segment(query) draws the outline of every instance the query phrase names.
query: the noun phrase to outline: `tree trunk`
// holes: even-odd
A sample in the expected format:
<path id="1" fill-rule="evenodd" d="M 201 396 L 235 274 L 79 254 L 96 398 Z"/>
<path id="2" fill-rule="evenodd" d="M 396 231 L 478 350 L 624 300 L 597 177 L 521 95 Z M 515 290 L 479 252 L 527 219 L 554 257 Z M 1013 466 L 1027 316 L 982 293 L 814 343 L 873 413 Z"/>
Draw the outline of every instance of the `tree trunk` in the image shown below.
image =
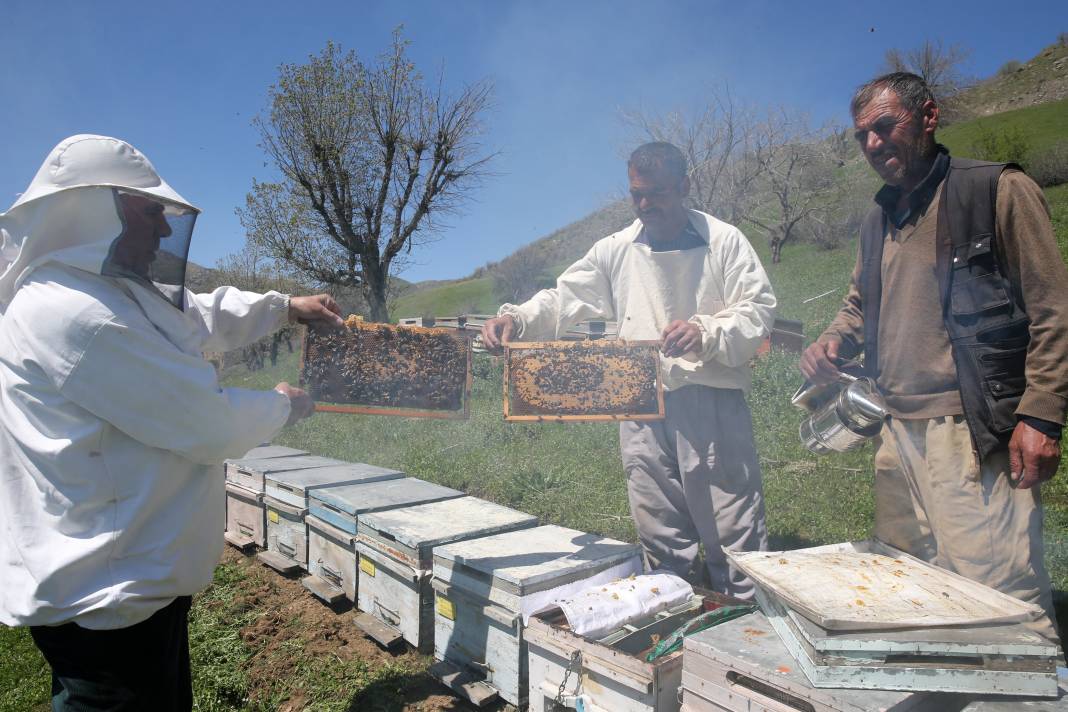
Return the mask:
<path id="1" fill-rule="evenodd" d="M 772 241 L 771 247 L 772 263 L 775 264 L 779 263 L 781 258 L 782 241 L 777 238 Z"/>

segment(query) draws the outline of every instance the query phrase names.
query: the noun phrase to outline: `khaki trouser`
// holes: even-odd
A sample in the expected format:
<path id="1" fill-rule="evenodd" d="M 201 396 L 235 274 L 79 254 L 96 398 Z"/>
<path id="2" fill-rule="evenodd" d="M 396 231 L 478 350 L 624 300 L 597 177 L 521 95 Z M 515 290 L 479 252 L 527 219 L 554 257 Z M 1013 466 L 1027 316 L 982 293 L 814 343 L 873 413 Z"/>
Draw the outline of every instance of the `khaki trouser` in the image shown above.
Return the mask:
<path id="1" fill-rule="evenodd" d="M 875 457 L 876 537 L 910 554 L 1025 601 L 1040 605 L 1048 615 L 1028 626 L 1059 644 L 1053 611 L 1050 580 L 1043 561 L 1042 512 L 1039 488 L 1014 489 L 1008 475 L 1008 451 L 989 456 L 981 472 L 972 445 L 969 430 L 961 415 L 925 419 L 893 419 L 884 427 Z"/>
<path id="2" fill-rule="evenodd" d="M 665 394 L 665 421 L 620 423 L 621 454 L 628 479 L 628 493 L 631 511 L 649 568 L 669 570 L 695 584 L 703 584 L 698 545 L 703 545 L 709 585 L 714 590 L 747 599 L 753 595 L 753 581 L 729 567 L 721 547 L 733 550 L 766 550 L 767 540 L 760 470 L 754 444 L 750 412 L 741 391 L 700 386 L 688 386 Z"/>

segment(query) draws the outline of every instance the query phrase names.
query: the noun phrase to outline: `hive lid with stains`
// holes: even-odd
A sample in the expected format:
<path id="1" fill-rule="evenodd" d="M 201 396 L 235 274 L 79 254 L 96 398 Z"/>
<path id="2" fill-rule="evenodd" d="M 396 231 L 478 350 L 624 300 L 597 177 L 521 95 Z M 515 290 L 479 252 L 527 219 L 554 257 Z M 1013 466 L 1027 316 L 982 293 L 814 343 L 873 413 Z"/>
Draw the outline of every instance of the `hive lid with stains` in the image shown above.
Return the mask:
<path id="1" fill-rule="evenodd" d="M 538 520 L 535 516 L 474 497 L 467 496 L 458 498 L 377 512 L 360 517 L 357 528 L 361 536 L 394 542 L 412 551 L 424 552 L 433 547 L 461 540 L 535 526 Z"/>
<path id="2" fill-rule="evenodd" d="M 445 545 L 434 549 L 435 577 L 440 566 L 443 573 L 468 572 L 481 579 L 492 578 L 494 585 L 502 584 L 520 596 L 582 579 L 638 556 L 640 551 L 637 545 L 554 525 L 546 525 L 533 528 Z"/>
<path id="3" fill-rule="evenodd" d="M 1044 614 L 1040 608 L 918 559 L 878 541 L 848 543 L 779 552 L 725 552 L 731 562 L 787 605 L 824 628 L 831 630 L 860 630 L 982 624 L 1032 620 Z"/>

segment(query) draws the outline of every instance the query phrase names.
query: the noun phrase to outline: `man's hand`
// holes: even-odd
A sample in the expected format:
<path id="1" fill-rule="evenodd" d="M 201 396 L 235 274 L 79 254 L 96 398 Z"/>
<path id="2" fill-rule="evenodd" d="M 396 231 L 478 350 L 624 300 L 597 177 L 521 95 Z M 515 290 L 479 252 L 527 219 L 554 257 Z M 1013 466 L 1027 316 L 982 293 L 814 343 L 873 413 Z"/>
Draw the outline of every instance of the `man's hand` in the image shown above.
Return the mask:
<path id="1" fill-rule="evenodd" d="M 312 322 L 324 322 L 337 327 L 344 327 L 344 321 L 341 317 L 340 307 L 330 295 L 325 294 L 311 296 L 291 297 L 289 304 L 289 320 L 306 324 Z"/>
<path id="2" fill-rule="evenodd" d="M 292 426 L 297 422 L 312 415 L 315 411 L 315 403 L 311 398 L 304 390 L 290 386 L 287 382 L 282 382 L 275 386 L 274 390 L 287 396 L 290 400 L 291 410 L 286 426 Z"/>
<path id="3" fill-rule="evenodd" d="M 812 344 L 803 352 L 799 365 L 800 370 L 808 381 L 815 385 L 825 385 L 836 381 L 840 375 L 837 365 L 839 348 L 842 341 L 835 339 L 830 339 L 824 342 L 816 342 Z"/>
<path id="4" fill-rule="evenodd" d="M 500 350 L 503 344 L 507 343 L 511 340 L 512 334 L 516 327 L 514 319 L 508 315 L 504 315 L 487 320 L 482 327 L 482 332 L 483 346 L 487 351 L 496 352 Z"/>
<path id="5" fill-rule="evenodd" d="M 1009 445 L 1009 456 L 1010 476 L 1018 489 L 1027 489 L 1048 480 L 1056 473 L 1059 463 L 1061 450 L 1059 441 L 1049 437 L 1023 422 L 1019 422 L 1014 429 Z"/>
<path id="6" fill-rule="evenodd" d="M 691 351 L 698 352 L 702 345 L 702 333 L 697 325 L 691 322 L 680 320 L 675 320 L 668 324 L 661 333 L 660 348 L 663 354 L 668 357 L 680 357 Z"/>

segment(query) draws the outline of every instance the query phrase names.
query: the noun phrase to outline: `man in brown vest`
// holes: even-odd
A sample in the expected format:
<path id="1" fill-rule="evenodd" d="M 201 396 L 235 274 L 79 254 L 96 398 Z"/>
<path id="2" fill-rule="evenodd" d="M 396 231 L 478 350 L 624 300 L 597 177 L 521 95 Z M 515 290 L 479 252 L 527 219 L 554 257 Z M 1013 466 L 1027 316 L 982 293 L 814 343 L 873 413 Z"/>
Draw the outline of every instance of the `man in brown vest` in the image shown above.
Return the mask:
<path id="1" fill-rule="evenodd" d="M 851 107 L 857 141 L 868 162 L 885 183 L 862 227 L 860 251 L 844 305 L 829 327 L 803 355 L 799 366 L 808 380 L 823 384 L 837 378 L 839 360 L 863 354 L 866 373 L 876 379 L 893 416 L 882 432 L 875 458 L 876 537 L 930 562 L 1042 607 L 1048 615 L 1032 626 L 1047 638 L 1057 640 L 1049 576 L 1043 563 L 1042 512 L 1038 485 L 1055 474 L 1060 458 L 1060 437 L 1068 402 L 1068 272 L 1060 256 L 1043 193 L 1017 166 L 953 158 L 935 140 L 940 110 L 925 81 L 911 73 L 882 75 L 856 91 Z"/>

